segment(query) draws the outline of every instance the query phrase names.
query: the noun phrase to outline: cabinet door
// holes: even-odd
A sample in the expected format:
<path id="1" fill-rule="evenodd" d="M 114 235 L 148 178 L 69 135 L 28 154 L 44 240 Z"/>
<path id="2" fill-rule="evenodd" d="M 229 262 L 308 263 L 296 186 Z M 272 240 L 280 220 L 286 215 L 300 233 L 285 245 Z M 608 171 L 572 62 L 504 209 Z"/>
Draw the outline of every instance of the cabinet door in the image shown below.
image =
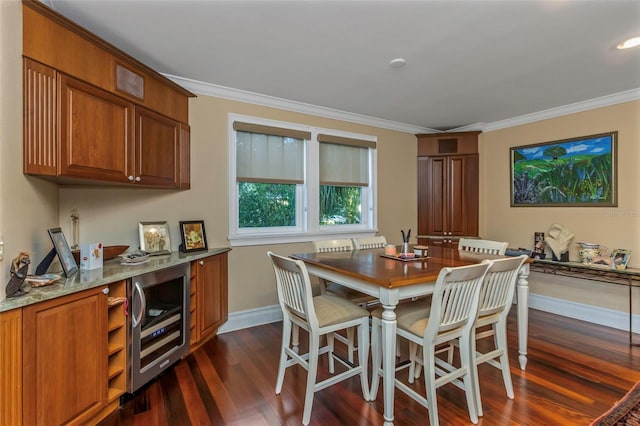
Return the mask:
<path id="1" fill-rule="evenodd" d="M 23 311 L 23 354 L 24 364 L 23 375 L 24 381 L 23 416 L 25 425 L 79 423 L 98 412 L 107 402 L 107 300 L 100 287 L 82 292 L 25 307 Z"/>
<path id="2" fill-rule="evenodd" d="M 61 74 L 60 124 L 61 136 L 60 175 L 70 177 L 124 183 L 129 182 L 128 177 L 132 175 L 133 162 L 131 156 L 133 145 L 131 125 L 133 110 L 133 104 L 98 88 Z"/>
<path id="3" fill-rule="evenodd" d="M 441 236 L 476 236 L 478 231 L 478 154 L 466 155 L 418 157 L 418 231 L 420 235 Z"/>
<path id="4" fill-rule="evenodd" d="M 418 157 L 418 233 L 421 235 L 445 235 L 448 229 L 447 214 L 448 203 L 447 198 L 447 182 L 448 178 L 447 173 L 447 157 Z"/>
<path id="5" fill-rule="evenodd" d="M 448 165 L 448 177 L 447 181 L 448 185 L 448 203 L 445 210 L 445 214 L 447 218 L 447 231 L 449 236 L 475 236 L 478 232 L 478 154 L 472 155 L 460 155 L 447 157 Z"/>
<path id="6" fill-rule="evenodd" d="M 179 167 L 180 153 L 179 148 L 180 126 L 178 122 L 144 108 L 136 107 L 135 114 L 135 144 L 136 148 L 135 155 L 135 181 L 141 185 L 150 186 L 177 188 L 179 184 Z"/>
<path id="7" fill-rule="evenodd" d="M 24 173 L 38 175 L 53 176 L 57 175 L 58 155 L 57 130 L 58 123 L 57 104 L 57 72 L 53 69 L 37 62 L 25 58 L 23 62 L 24 138 Z"/>
<path id="8" fill-rule="evenodd" d="M 228 294 L 227 271 L 227 253 L 217 255 L 208 257 L 198 261 L 197 278 L 198 285 L 197 292 L 197 312 L 199 335 L 200 340 L 206 339 L 215 333 L 220 326 L 228 319 Z"/>
<path id="9" fill-rule="evenodd" d="M 184 123 L 180 123 L 180 170 L 179 168 L 180 176 L 180 189 L 190 189 L 190 127 Z"/>

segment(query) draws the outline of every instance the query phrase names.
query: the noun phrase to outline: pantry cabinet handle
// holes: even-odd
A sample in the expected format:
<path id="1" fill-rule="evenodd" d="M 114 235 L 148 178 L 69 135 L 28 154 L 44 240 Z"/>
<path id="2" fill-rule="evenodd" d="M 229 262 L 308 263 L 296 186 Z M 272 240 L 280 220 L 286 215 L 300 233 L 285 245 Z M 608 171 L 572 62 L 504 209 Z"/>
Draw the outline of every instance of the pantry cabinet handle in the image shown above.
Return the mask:
<path id="1" fill-rule="evenodd" d="M 130 181 L 133 181 L 134 179 L 134 177 L 130 175 L 130 177 L 129 175 L 127 179 Z"/>
<path id="2" fill-rule="evenodd" d="M 199 263 L 202 267 L 204 265 L 204 261 L 202 260 L 200 260 Z"/>
<path id="3" fill-rule="evenodd" d="M 140 182 L 141 180 L 141 179 L 138 175 L 135 179 L 136 182 Z"/>

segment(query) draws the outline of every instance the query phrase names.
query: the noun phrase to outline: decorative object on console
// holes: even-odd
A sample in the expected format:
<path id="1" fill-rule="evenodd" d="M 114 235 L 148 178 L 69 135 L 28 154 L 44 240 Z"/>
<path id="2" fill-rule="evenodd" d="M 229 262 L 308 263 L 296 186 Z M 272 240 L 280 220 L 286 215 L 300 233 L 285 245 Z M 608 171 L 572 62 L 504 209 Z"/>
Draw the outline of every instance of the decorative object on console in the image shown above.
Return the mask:
<path id="1" fill-rule="evenodd" d="M 613 264 L 614 269 L 622 270 L 626 269 L 629 259 L 631 255 L 631 250 L 623 249 L 616 249 L 611 252 L 611 257 Z"/>
<path id="2" fill-rule="evenodd" d="M 17 257 L 13 259 L 10 269 L 11 277 L 5 289 L 7 298 L 17 297 L 26 294 L 29 290 L 22 288 L 28 273 L 28 269 L 30 262 L 29 254 L 25 252 L 20 252 Z"/>
<path id="3" fill-rule="evenodd" d="M 611 263 L 607 261 L 608 248 L 604 247 L 599 244 L 593 243 L 578 242 L 577 244 L 580 246 L 579 254 L 581 263 L 586 264 L 598 264 L 611 266 Z"/>
<path id="4" fill-rule="evenodd" d="M 554 256 L 554 260 L 564 261 L 568 261 L 568 248 L 570 243 L 574 236 L 572 232 L 565 228 L 561 225 L 556 223 L 552 225 L 549 231 L 549 236 L 544 240 L 551 249 Z"/>
<path id="5" fill-rule="evenodd" d="M 546 206 L 617 207 L 617 152 L 617 131 L 605 133 L 511 148 L 511 206 Z"/>
<path id="6" fill-rule="evenodd" d="M 140 222 L 139 227 L 140 249 L 148 252 L 152 255 L 157 255 L 170 254 L 170 246 L 171 248 L 169 229 L 167 222 Z"/>
<path id="7" fill-rule="evenodd" d="M 191 252 L 207 250 L 207 245 L 204 221 L 200 220 L 196 220 L 192 221 L 179 221 L 181 236 L 180 252 Z"/>

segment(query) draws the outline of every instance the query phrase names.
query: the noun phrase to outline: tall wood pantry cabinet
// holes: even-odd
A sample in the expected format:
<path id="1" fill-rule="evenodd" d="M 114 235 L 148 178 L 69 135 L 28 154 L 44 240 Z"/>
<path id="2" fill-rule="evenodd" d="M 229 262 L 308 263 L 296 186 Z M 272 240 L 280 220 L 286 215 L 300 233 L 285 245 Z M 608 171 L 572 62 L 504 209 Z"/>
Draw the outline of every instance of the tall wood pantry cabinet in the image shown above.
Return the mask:
<path id="1" fill-rule="evenodd" d="M 459 132 L 455 133 L 418 134 L 418 243 L 433 246 L 456 247 L 460 237 L 474 237 L 478 235 L 479 185 L 478 132 Z"/>

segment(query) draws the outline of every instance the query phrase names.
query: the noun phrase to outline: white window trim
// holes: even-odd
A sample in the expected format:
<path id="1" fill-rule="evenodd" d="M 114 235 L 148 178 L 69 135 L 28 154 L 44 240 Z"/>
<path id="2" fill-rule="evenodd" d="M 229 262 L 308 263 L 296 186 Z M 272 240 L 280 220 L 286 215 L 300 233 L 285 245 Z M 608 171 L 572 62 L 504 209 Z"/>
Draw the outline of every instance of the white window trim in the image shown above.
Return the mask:
<path id="1" fill-rule="evenodd" d="M 319 144 L 316 137 L 319 133 L 377 142 L 377 136 L 360 134 L 267 119 L 230 113 L 228 119 L 229 209 L 229 232 L 228 239 L 232 246 L 242 246 L 272 244 L 306 242 L 318 239 L 342 238 L 349 237 L 357 238 L 376 235 L 377 229 L 377 149 L 370 150 L 369 191 L 364 191 L 362 202 L 363 208 L 367 210 L 362 212 L 362 223 L 355 225 L 319 226 L 319 195 Z M 297 214 L 301 221 L 294 229 L 286 227 L 286 232 L 278 232 L 278 228 L 270 228 L 266 230 L 240 230 L 237 223 L 238 213 L 238 200 L 236 176 L 236 143 L 233 125 L 234 121 L 253 123 L 260 125 L 287 128 L 309 132 L 312 136 L 305 146 L 305 185 L 299 187 L 296 195 L 302 202 L 297 205 Z"/>

